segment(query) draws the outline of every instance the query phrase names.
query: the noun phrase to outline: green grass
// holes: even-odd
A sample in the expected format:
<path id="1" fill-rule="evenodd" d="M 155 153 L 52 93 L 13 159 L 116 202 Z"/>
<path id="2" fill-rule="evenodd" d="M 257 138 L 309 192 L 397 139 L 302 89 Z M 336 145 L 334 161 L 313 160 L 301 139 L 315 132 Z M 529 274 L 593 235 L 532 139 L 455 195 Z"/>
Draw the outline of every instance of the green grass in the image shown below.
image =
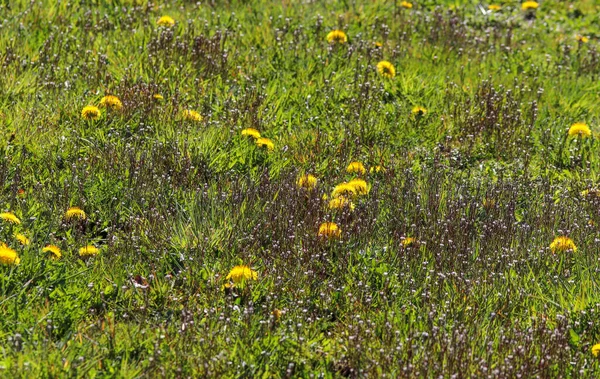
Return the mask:
<path id="1" fill-rule="evenodd" d="M 0 239 L 19 254 L 20 265 L 0 265 L 0 377 L 595 377 L 600 367 L 591 347 L 600 341 L 599 224 L 600 122 L 600 6 L 594 1 L 542 1 L 536 13 L 522 11 L 519 2 L 502 2 L 500 12 L 486 12 L 488 4 L 462 1 L 422 1 L 409 10 L 392 1 L 291 2 L 89 1 L 56 2 L 0 1 L 0 190 L 1 212 L 14 212 L 22 224 L 0 223 Z M 332 188 L 357 176 L 345 171 L 352 160 L 364 163 L 370 193 L 352 199 L 355 209 L 329 210 Z M 103 109 L 99 120 L 83 120 L 82 107 L 97 104 L 107 93 L 120 97 L 124 107 L 118 111 Z M 229 270 L 244 263 L 257 272 L 258 278 L 227 289 Z M 254 128 L 276 144 L 272 151 L 256 146 L 251 138 L 240 135 L 243 128 Z M 578 250 L 553 253 L 549 244 L 561 234 L 571 237 Z M 320 223 L 336 222 L 342 230 L 340 238 L 328 240 L 318 236 Z M 593 130 L 590 139 L 568 137 L 567 131 L 574 122 L 585 122 Z M 393 79 L 381 77 L 375 67 L 380 60 L 391 61 L 397 72 Z M 297 187 L 298 176 L 313 173 L 319 180 L 312 192 Z M 346 31 L 349 43 L 330 45 L 325 38 L 333 28 Z M 87 220 L 66 221 L 63 213 L 72 205 L 85 209 Z M 97 256 L 82 260 L 78 249 L 91 243 L 101 249 Z M 49 243 L 61 247 L 62 259 L 50 260 L 42 250 Z M 201 122 L 183 120 L 182 112 L 188 108 L 202 114 Z M 158 27 L 156 21 L 164 14 L 177 20 L 174 27 Z M 32 243 L 22 247 L 13 234 L 24 233 Z M 416 105 L 428 109 L 422 117 L 411 113 Z M 409 247 L 402 243 L 409 236 L 418 241 Z M 589 43 L 577 42 L 576 35 L 589 37 Z"/>

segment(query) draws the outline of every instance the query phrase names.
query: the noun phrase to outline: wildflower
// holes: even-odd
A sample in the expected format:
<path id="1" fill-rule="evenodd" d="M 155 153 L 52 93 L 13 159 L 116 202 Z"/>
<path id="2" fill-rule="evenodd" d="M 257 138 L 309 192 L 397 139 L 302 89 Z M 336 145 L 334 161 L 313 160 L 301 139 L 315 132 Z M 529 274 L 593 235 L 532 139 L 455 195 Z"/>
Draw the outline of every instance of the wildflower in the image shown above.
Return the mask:
<path id="1" fill-rule="evenodd" d="M 333 238 L 340 237 L 341 235 L 341 230 L 338 225 L 332 222 L 327 222 L 322 224 L 321 224 L 319 228 L 318 236 L 328 238 Z"/>
<path id="2" fill-rule="evenodd" d="M 249 267 L 245 265 L 238 265 L 233 268 L 226 277 L 227 281 L 230 279 L 236 284 L 243 282 L 246 280 L 257 280 L 258 276 L 257 272 L 253 270 Z"/>
<path id="3" fill-rule="evenodd" d="M 121 100 L 117 97 L 112 95 L 107 95 L 102 98 L 100 102 L 100 105 L 107 108 L 110 108 L 117 111 L 122 109 L 122 104 Z"/>
<path id="4" fill-rule="evenodd" d="M 175 25 L 175 21 L 172 17 L 168 16 L 163 16 L 158 19 L 157 24 L 160 26 L 171 27 Z"/>
<path id="5" fill-rule="evenodd" d="M 385 167 L 384 167 L 380 165 L 376 165 L 378 166 L 371 167 L 369 171 L 371 172 L 369 173 L 385 173 L 386 171 Z"/>
<path id="6" fill-rule="evenodd" d="M 184 120 L 190 121 L 194 121 L 198 122 L 202 120 L 202 116 L 196 111 L 192 110 L 184 110 L 183 112 L 183 116 Z"/>
<path id="7" fill-rule="evenodd" d="M 340 196 L 338 197 L 333 199 L 329 201 L 329 205 L 328 205 L 330 209 L 342 209 L 347 207 L 351 210 L 354 210 L 355 206 L 352 202 L 345 197 L 344 196 Z"/>
<path id="8" fill-rule="evenodd" d="M 571 137 L 579 137 L 583 138 L 590 137 L 592 133 L 591 132 L 591 128 L 590 130 L 589 126 L 584 123 L 579 122 L 571 125 L 568 131 L 568 135 Z"/>
<path id="9" fill-rule="evenodd" d="M 85 220 L 86 218 L 86 214 L 81 208 L 77 207 L 71 207 L 66 211 L 64 216 L 66 220 L 71 221 L 69 220 L 76 219 Z"/>
<path id="10" fill-rule="evenodd" d="M 261 136 L 259 131 L 253 128 L 246 128 L 241 131 L 241 134 L 244 136 L 250 136 L 256 139 L 260 138 Z"/>
<path id="11" fill-rule="evenodd" d="M 596 344 L 592 347 L 592 354 L 596 357 L 598 357 L 600 354 L 600 343 Z"/>
<path id="12" fill-rule="evenodd" d="M 576 252 L 577 248 L 573 241 L 573 240 L 568 237 L 564 236 L 558 236 L 560 237 L 556 237 L 550 245 L 550 248 L 553 253 L 560 252 L 571 251 Z"/>
<path id="13" fill-rule="evenodd" d="M 375 42 L 374 44 L 376 48 L 380 48 L 384 45 L 380 42 Z"/>
<path id="14" fill-rule="evenodd" d="M 423 107 L 419 106 L 414 106 L 411 111 L 413 115 L 418 116 L 423 116 L 427 113 L 427 109 Z"/>
<path id="15" fill-rule="evenodd" d="M 16 233 L 14 236 L 23 246 L 27 246 L 30 244 L 30 240 L 24 235 L 20 233 Z"/>
<path id="16" fill-rule="evenodd" d="M 298 178 L 296 183 L 299 188 L 303 188 L 309 190 L 311 190 L 315 188 L 317 184 L 317 179 L 314 175 L 310 174 L 305 174 L 307 175 L 302 175 Z"/>
<path id="17" fill-rule="evenodd" d="M 352 196 L 356 195 L 356 187 L 346 182 L 340 184 L 335 187 L 332 193 L 332 197 L 335 198 L 342 196 Z"/>
<path id="18" fill-rule="evenodd" d="M 79 250 L 79 255 L 82 257 L 88 257 L 97 255 L 99 253 L 99 249 L 92 245 L 86 245 L 88 246 L 81 247 Z"/>
<path id="19" fill-rule="evenodd" d="M 576 36 L 576 40 L 582 43 L 587 43 L 589 42 L 589 38 L 584 36 L 578 35 Z"/>
<path id="20" fill-rule="evenodd" d="M 100 111 L 97 107 L 93 106 L 87 106 L 82 109 L 81 113 L 82 117 L 83 118 L 87 120 L 96 120 L 101 117 L 99 116 L 101 115 Z"/>
<path id="21" fill-rule="evenodd" d="M 274 148 L 274 143 L 268 138 L 261 137 L 256 139 L 255 142 L 259 147 L 265 147 L 269 150 L 273 150 Z"/>
<path id="22" fill-rule="evenodd" d="M 11 264 L 17 265 L 20 263 L 20 259 L 17 254 L 17 252 L 6 245 L 6 244 L 2 243 L 0 245 L 0 264 L 7 265 L 13 265 Z"/>
<path id="23" fill-rule="evenodd" d="M 164 97 L 160 94 L 154 94 L 153 97 L 155 100 L 160 101 L 164 99 Z"/>
<path id="24" fill-rule="evenodd" d="M 278 309 L 274 309 L 272 312 L 272 314 L 276 320 L 279 320 L 282 314 L 282 311 Z"/>
<path id="25" fill-rule="evenodd" d="M 408 237 L 403 240 L 402 241 L 402 246 L 405 248 L 416 245 L 416 239 L 411 237 Z"/>
<path id="26" fill-rule="evenodd" d="M 400 4 L 400 6 L 406 9 L 411 9 L 413 8 L 413 4 L 409 2 L 405 1 L 402 1 Z"/>
<path id="27" fill-rule="evenodd" d="M 42 250 L 42 252 L 49 253 L 50 253 L 49 256 L 53 259 L 59 259 L 63 256 L 59 247 L 55 245 L 46 245 Z"/>
<path id="28" fill-rule="evenodd" d="M 334 30 L 330 32 L 329 32 L 327 36 L 327 41 L 330 43 L 338 43 L 343 44 L 347 42 L 347 36 L 343 31 L 339 30 Z"/>
<path id="29" fill-rule="evenodd" d="M 20 224 L 21 222 L 17 216 L 10 212 L 3 212 L 5 213 L 0 213 L 0 218 L 3 220 L 13 224 Z"/>
<path id="30" fill-rule="evenodd" d="M 361 162 L 353 161 L 355 162 L 351 162 L 347 167 L 346 170 L 348 173 L 352 173 L 365 174 L 366 172 L 366 170 L 364 166 Z"/>
<path id="31" fill-rule="evenodd" d="M 366 181 L 362 179 L 354 179 L 349 182 L 348 181 L 348 185 L 352 186 L 357 194 L 364 195 L 368 194 L 368 185 Z"/>
<path id="32" fill-rule="evenodd" d="M 26 191 L 24 189 L 20 188 L 19 190 L 18 188 L 17 194 L 19 197 L 24 198 L 26 195 Z"/>
<path id="33" fill-rule="evenodd" d="M 539 4 L 535 1 L 526 1 L 524 2 L 523 2 L 521 7 L 523 11 L 530 10 L 536 10 L 539 6 Z"/>
<path id="34" fill-rule="evenodd" d="M 392 63 L 391 63 L 387 61 L 380 61 L 377 65 L 377 70 L 379 74 L 387 78 L 394 78 L 396 74 L 396 72 L 395 68 Z"/>
<path id="35" fill-rule="evenodd" d="M 488 10 L 493 11 L 497 11 L 501 10 L 501 6 L 496 4 L 491 4 L 488 6 Z"/>

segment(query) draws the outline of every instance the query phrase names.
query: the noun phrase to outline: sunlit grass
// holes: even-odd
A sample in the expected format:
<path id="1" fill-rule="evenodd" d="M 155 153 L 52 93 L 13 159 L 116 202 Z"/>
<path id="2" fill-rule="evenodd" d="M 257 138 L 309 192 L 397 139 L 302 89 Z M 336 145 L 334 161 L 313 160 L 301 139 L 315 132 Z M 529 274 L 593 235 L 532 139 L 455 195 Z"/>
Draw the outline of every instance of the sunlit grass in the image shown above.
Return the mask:
<path id="1" fill-rule="evenodd" d="M 499 3 L 500 9 L 469 1 L 377 2 L 235 2 L 209 4 L 175 1 L 157 3 L 129 1 L 63 3 L 15 1 L 0 6 L 0 125 L 2 218 L 0 228 L 0 336 L 3 342 L 0 371 L 5 377 L 383 377 L 594 377 L 600 368 L 593 346 L 600 342 L 597 244 L 600 239 L 599 153 L 598 8 L 594 1 L 567 3 L 547 0 L 524 12 L 520 2 Z M 83 112 L 86 106 L 98 107 L 99 116 Z"/>

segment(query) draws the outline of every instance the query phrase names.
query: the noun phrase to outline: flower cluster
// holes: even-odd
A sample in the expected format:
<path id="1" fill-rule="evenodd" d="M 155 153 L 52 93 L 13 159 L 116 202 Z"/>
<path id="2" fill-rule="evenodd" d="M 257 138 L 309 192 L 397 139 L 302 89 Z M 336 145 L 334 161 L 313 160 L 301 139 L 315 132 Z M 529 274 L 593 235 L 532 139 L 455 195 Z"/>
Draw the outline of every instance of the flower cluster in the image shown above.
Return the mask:
<path id="1" fill-rule="evenodd" d="M 31 240 L 21 230 L 23 225 L 20 219 L 13 212 L 4 212 L 0 214 L 0 218 L 11 227 L 9 230 L 14 230 L 12 237 L 23 247 L 27 247 L 32 244 Z M 0 264 L 9 265 L 18 265 L 21 261 L 17 251 L 10 247 L 4 242 L 0 242 Z M 79 207 L 70 207 L 65 212 L 63 216 L 66 223 L 76 224 L 74 223 L 85 221 L 87 217 L 85 212 Z M 47 244 L 40 250 L 48 255 L 46 256 L 54 260 L 62 259 L 63 255 L 61 248 L 54 244 Z M 93 245 L 87 245 L 79 249 L 79 256 L 85 258 L 99 254 L 100 249 Z"/>

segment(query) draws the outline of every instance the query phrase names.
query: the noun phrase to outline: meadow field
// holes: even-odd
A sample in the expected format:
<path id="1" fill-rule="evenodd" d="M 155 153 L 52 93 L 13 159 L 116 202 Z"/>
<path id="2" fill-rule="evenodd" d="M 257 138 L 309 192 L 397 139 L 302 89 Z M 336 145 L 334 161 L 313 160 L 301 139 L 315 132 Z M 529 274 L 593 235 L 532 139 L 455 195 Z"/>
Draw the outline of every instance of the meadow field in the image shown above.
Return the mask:
<path id="1" fill-rule="evenodd" d="M 0 0 L 0 378 L 206 378 L 340 378 L 545 378 L 600 378 L 600 1 L 461 1 L 187 0 Z"/>

